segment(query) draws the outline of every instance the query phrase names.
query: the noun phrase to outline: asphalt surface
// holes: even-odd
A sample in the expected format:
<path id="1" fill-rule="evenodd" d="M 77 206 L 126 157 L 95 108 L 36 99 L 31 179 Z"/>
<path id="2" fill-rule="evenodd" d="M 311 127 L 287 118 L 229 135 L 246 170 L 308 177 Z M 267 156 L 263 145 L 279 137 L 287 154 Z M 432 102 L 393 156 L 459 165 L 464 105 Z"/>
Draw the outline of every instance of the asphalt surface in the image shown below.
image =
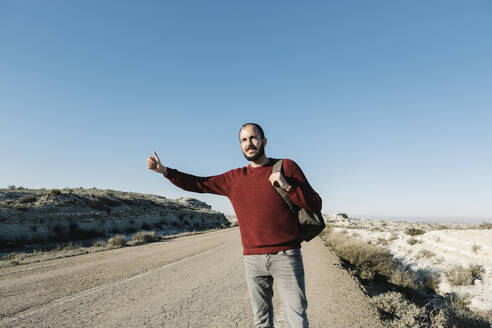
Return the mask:
<path id="1" fill-rule="evenodd" d="M 245 280 L 239 231 L 235 228 L 144 245 L 124 248 L 2 269 L 0 271 L 0 327 L 165 327 L 174 328 L 189 327 L 204 328 L 253 327 L 251 309 Z M 369 305 L 368 299 L 362 292 L 353 278 L 339 266 L 337 258 L 317 238 L 302 247 L 305 265 L 308 305 L 308 314 L 311 328 L 346 327 L 382 327 L 375 309 Z M 274 297 L 277 328 L 286 327 L 277 293 Z"/>

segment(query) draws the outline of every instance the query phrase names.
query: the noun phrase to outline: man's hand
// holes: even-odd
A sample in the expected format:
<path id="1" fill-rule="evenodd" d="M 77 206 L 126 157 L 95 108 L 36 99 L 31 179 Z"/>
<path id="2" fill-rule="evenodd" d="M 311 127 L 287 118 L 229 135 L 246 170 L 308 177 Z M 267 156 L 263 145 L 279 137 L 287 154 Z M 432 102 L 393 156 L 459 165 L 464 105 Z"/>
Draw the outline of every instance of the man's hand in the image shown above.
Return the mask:
<path id="1" fill-rule="evenodd" d="M 154 150 L 153 152 L 153 157 L 149 157 L 147 160 L 147 164 L 149 169 L 158 173 L 166 174 L 167 168 L 162 165 L 158 156 Z"/>
<path id="2" fill-rule="evenodd" d="M 272 173 L 269 178 L 269 180 L 274 187 L 276 182 L 278 185 L 279 186 L 288 192 L 291 188 L 291 185 L 287 182 L 285 178 L 280 172 L 275 172 L 277 173 Z"/>

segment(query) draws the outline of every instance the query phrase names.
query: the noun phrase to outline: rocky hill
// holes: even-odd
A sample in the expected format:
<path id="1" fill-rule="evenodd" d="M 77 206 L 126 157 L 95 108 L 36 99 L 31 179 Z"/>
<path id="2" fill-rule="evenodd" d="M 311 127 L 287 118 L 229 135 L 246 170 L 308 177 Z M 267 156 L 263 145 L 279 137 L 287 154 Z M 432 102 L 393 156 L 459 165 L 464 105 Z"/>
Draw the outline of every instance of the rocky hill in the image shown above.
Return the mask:
<path id="1" fill-rule="evenodd" d="M 107 236 L 118 233 L 132 233 L 142 230 L 174 231 L 179 230 L 198 230 L 228 226 L 229 222 L 223 214 L 212 210 L 208 204 L 192 198 L 168 199 L 162 196 L 109 190 L 75 188 L 55 189 L 29 189 L 12 187 L 0 189 L 0 248 L 5 248 L 14 245 L 18 246 L 27 243 L 37 243 L 45 241 L 62 241 L 81 240 Z"/>

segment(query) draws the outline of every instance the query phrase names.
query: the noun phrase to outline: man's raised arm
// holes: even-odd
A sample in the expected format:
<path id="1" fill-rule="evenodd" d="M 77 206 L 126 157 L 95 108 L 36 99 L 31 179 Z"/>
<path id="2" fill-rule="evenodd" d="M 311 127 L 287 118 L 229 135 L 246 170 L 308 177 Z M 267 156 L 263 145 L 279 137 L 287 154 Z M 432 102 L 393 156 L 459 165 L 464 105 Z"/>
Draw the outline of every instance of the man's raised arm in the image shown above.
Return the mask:
<path id="1" fill-rule="evenodd" d="M 230 171 L 219 175 L 207 177 L 200 177 L 185 173 L 163 166 L 158 156 L 154 150 L 153 152 L 153 157 L 149 157 L 147 160 L 147 165 L 149 169 L 155 172 L 163 174 L 169 181 L 178 187 L 187 191 L 202 193 L 212 193 L 227 196 L 229 188 L 230 178 Z"/>

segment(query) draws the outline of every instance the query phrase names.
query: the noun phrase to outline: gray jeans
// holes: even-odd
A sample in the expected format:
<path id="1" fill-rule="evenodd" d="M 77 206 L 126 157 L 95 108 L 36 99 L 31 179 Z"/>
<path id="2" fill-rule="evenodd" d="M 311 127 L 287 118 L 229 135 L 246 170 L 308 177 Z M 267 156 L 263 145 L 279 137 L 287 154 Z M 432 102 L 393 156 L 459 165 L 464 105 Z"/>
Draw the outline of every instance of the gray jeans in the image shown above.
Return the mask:
<path id="1" fill-rule="evenodd" d="M 302 257 L 300 249 L 292 249 L 271 254 L 259 255 L 245 255 L 244 258 L 246 277 L 253 310 L 255 327 L 260 328 L 273 328 L 273 306 L 272 302 L 273 292 L 273 281 L 275 280 L 276 286 L 279 293 L 287 324 L 289 328 L 305 328 L 309 327 L 306 311 L 307 306 L 307 302 L 305 294 L 305 288 L 304 271 Z"/>

